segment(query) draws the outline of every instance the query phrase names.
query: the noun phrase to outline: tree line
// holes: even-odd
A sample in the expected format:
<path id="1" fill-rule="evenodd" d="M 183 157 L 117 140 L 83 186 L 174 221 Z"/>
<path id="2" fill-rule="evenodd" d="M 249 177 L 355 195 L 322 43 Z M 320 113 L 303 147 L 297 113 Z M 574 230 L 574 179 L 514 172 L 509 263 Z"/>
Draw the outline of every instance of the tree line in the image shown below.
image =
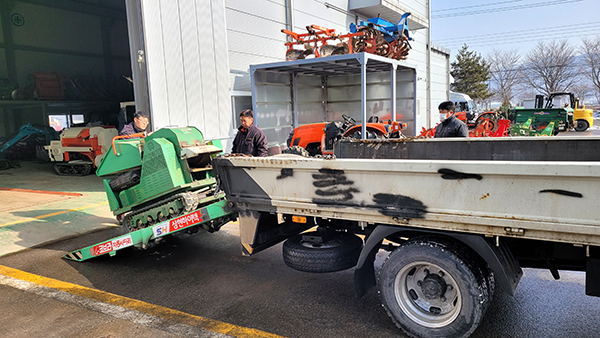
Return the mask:
<path id="1" fill-rule="evenodd" d="M 521 55 L 518 50 L 494 50 L 484 57 L 478 53 L 469 49 L 465 43 L 456 56 L 456 61 L 451 63 L 451 73 L 455 82 L 451 86 L 452 90 L 467 94 L 480 105 L 491 100 L 502 102 L 503 110 L 512 107 L 518 101 L 528 98 L 534 98 L 536 94 L 542 94 L 546 96 L 553 92 L 572 92 L 584 103 L 593 99 L 600 103 L 600 36 L 589 39 L 583 38 L 581 47 L 573 47 L 565 40 L 556 40 L 549 42 L 540 42 L 528 53 Z"/>

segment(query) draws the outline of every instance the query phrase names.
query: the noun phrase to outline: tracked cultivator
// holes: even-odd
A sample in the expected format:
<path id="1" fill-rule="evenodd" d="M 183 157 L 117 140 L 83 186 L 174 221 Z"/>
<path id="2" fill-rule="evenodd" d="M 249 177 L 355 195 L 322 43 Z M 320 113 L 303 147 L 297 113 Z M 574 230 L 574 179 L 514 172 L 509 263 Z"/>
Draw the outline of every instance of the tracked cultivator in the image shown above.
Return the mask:
<path id="1" fill-rule="evenodd" d="M 176 232 L 183 231 L 192 234 L 201 229 L 211 232 L 217 231 L 226 223 L 237 218 L 237 214 L 226 210 L 226 202 L 224 194 L 217 192 L 211 164 L 212 156 L 222 151 L 219 147 L 205 142 L 201 132 L 191 126 L 186 128 L 162 129 L 145 138 L 139 138 L 115 140 L 114 145 L 106 155 L 96 173 L 102 177 L 120 174 L 115 178 L 104 180 L 104 185 L 111 210 L 122 224 L 125 235 L 67 254 L 65 258 L 81 261 L 107 253 L 114 255 L 116 250 L 131 246 L 145 248 L 159 238 Z"/>
<path id="2" fill-rule="evenodd" d="M 306 26 L 308 33 L 297 33 L 285 30 L 281 31 L 289 36 L 294 40 L 285 44 L 288 48 L 285 56 L 288 61 L 303 59 L 311 55 L 317 57 L 366 52 L 398 60 L 405 60 L 411 47 L 409 41 L 411 40 L 407 23 L 407 18 L 411 13 L 404 13 L 397 25 L 378 17 L 363 21 L 358 25 L 350 24 L 350 34 L 336 34 L 334 29 L 330 29 L 315 25 Z M 305 49 L 294 49 L 298 45 Z M 337 40 L 338 44 L 328 44 Z"/>

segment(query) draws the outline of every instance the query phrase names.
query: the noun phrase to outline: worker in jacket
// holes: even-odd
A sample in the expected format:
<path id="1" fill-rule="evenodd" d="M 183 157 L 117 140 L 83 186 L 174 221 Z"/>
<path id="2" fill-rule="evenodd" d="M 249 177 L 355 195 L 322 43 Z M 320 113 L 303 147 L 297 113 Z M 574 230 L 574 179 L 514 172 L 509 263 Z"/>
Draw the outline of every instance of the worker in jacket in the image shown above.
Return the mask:
<path id="1" fill-rule="evenodd" d="M 268 155 L 267 140 L 266 136 L 262 130 L 261 130 L 254 124 L 253 113 L 251 109 L 245 109 L 239 114 L 241 124 L 235 137 L 231 153 L 238 153 L 255 156 L 263 157 Z"/>
<path id="2" fill-rule="evenodd" d="M 467 125 L 456 117 L 454 112 L 455 106 L 452 101 L 445 101 L 440 104 L 438 108 L 439 110 L 441 123 L 437 125 L 434 138 L 451 137 L 469 137 Z"/>
<path id="3" fill-rule="evenodd" d="M 145 132 L 147 127 L 149 123 L 149 119 L 148 114 L 143 111 L 138 111 L 134 114 L 134 118 L 132 122 L 128 124 L 126 124 L 120 132 L 119 135 L 129 135 L 141 133 Z"/>

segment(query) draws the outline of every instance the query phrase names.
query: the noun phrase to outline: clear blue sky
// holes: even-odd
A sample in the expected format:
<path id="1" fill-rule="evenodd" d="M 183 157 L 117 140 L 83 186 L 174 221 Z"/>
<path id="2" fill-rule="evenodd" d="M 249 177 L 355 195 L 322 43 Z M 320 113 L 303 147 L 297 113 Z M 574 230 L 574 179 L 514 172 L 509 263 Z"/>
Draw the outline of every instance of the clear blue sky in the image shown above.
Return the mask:
<path id="1" fill-rule="evenodd" d="M 495 48 L 499 50 L 510 50 L 517 49 L 521 55 L 525 55 L 540 41 L 550 41 L 554 39 L 568 39 L 573 48 L 580 52 L 581 41 L 582 37 L 593 38 L 600 35 L 600 0 L 459 0 L 432 0 L 432 43 L 451 49 L 451 61 L 455 61 L 455 55 L 465 42 L 469 46 L 469 50 L 473 50 L 485 56 Z"/>

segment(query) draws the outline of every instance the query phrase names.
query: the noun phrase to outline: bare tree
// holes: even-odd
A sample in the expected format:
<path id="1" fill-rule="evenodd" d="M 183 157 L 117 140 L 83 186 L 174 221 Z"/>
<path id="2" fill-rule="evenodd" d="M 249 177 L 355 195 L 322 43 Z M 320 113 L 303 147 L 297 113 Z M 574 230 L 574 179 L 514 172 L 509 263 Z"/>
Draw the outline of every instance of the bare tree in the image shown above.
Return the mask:
<path id="1" fill-rule="evenodd" d="M 487 62 L 490 67 L 490 72 L 493 90 L 501 101 L 503 106 L 509 106 L 515 95 L 514 89 L 519 82 L 521 76 L 518 64 L 521 57 L 516 49 L 508 51 L 501 51 L 494 49 L 487 57 Z"/>
<path id="2" fill-rule="evenodd" d="M 588 99 L 592 98 L 594 93 L 594 89 L 592 85 L 588 83 L 583 83 L 583 82 L 572 86 L 570 90 L 580 101 L 580 105 L 583 105 L 584 103 L 589 101 Z"/>
<path id="3" fill-rule="evenodd" d="M 575 49 L 570 46 L 567 40 L 555 40 L 551 42 L 547 42 L 539 41 L 535 48 L 526 55 L 523 70 L 526 82 L 540 93 L 547 95 L 553 92 L 562 91 L 568 91 L 572 85 L 579 81 L 578 76 L 578 71 L 575 60 Z"/>
<path id="4" fill-rule="evenodd" d="M 594 87 L 596 97 L 600 97 L 600 35 L 594 39 L 583 39 L 583 54 L 584 66 L 585 70 L 584 73 L 592 83 Z"/>

